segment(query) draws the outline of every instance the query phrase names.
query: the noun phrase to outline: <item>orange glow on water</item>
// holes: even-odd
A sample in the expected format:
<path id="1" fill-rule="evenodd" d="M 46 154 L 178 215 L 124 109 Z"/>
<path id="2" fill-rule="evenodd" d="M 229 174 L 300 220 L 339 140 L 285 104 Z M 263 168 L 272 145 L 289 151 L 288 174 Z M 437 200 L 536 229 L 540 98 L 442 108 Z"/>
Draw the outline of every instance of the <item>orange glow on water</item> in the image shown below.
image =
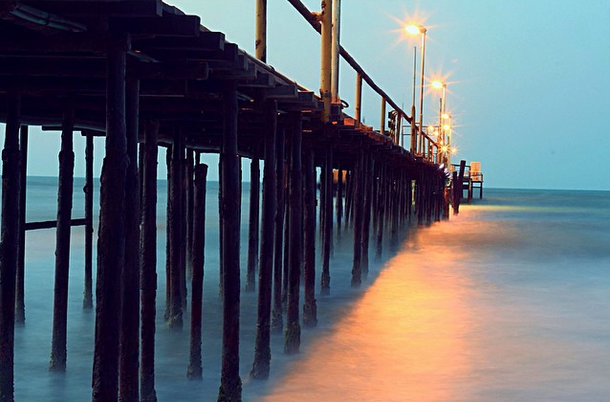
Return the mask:
<path id="1" fill-rule="evenodd" d="M 451 268 L 459 256 L 439 246 L 428 245 L 421 251 L 403 251 L 388 263 L 381 274 L 354 307 L 336 326 L 332 332 L 315 341 L 302 360 L 292 366 L 270 395 L 264 398 L 263 402 L 308 401 L 406 401 L 433 402 L 459 399 L 458 380 L 470 372 L 469 349 L 466 334 L 471 324 L 471 314 L 466 302 L 465 293 L 469 292 L 460 277 Z M 433 264 L 423 264 L 420 258 L 426 255 L 436 255 Z"/>

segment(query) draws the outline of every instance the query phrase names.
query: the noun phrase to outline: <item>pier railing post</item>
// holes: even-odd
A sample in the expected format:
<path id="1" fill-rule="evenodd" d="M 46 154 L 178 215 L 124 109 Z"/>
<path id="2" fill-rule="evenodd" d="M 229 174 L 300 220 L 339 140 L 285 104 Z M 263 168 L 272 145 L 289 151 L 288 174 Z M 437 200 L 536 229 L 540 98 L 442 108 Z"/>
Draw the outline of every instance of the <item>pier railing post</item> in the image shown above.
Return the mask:
<path id="1" fill-rule="evenodd" d="M 85 185 L 84 189 L 85 195 L 85 217 L 86 221 L 85 226 L 85 265 L 83 301 L 83 309 L 89 309 L 93 308 L 93 292 L 92 288 L 93 278 L 93 214 L 93 189 L 94 191 L 93 174 L 94 144 L 92 135 L 86 135 L 85 163 L 86 165 L 85 172 Z"/>

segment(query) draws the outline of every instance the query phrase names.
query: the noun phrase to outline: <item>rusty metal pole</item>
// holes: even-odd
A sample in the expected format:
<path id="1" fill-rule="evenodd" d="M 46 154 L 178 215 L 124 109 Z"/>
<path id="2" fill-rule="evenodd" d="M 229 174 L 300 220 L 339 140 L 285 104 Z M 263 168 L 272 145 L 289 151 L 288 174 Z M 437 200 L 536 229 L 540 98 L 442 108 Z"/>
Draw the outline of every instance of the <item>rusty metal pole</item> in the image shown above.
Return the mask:
<path id="1" fill-rule="evenodd" d="M 222 160 L 221 193 L 221 206 L 223 217 L 221 224 L 221 231 L 223 239 L 221 252 L 222 256 L 223 272 L 222 280 L 223 286 L 223 335 L 221 381 L 218 398 L 218 402 L 234 402 L 241 401 L 242 387 L 239 372 L 239 338 L 240 316 L 240 242 L 239 223 L 240 219 L 239 200 L 239 159 L 237 153 L 238 112 L 237 87 L 235 80 L 226 83 L 223 92 L 224 126 L 223 141 L 221 149 Z"/>
<path id="2" fill-rule="evenodd" d="M 333 19 L 332 12 L 333 0 L 322 0 L 321 7 L 320 18 L 322 27 L 321 28 L 321 80 L 320 95 L 324 103 L 324 110 L 322 114 L 322 122 L 329 122 L 330 118 L 332 98 L 331 97 L 331 89 L 332 85 L 331 81 L 332 69 L 332 25 Z"/>
<path id="3" fill-rule="evenodd" d="M 339 94 L 339 84 L 340 50 L 340 32 L 341 10 L 341 0 L 332 0 L 332 30 L 331 65 L 332 66 L 331 71 L 331 98 L 333 103 L 340 103 L 341 101 Z"/>
<path id="4" fill-rule="evenodd" d="M 106 151 L 102 169 L 100 199 L 100 222 L 98 236 L 98 260 L 97 265 L 95 342 L 92 387 L 92 402 L 109 402 L 116 401 L 118 396 L 118 360 L 120 295 L 117 291 L 120 287 L 120 274 L 125 261 L 124 257 L 125 245 L 124 218 L 125 182 L 127 166 L 126 143 L 126 125 L 125 121 L 126 107 L 125 97 L 126 65 L 126 51 L 131 47 L 129 34 L 119 33 L 110 35 L 108 46 L 107 63 L 107 87 L 106 104 L 107 108 Z"/>
<path id="5" fill-rule="evenodd" d="M 141 402 L 156 402 L 154 359 L 155 350 L 157 273 L 156 267 L 157 263 L 156 255 L 157 251 L 157 171 L 158 149 L 157 141 L 159 126 L 158 122 L 147 120 L 145 124 L 145 141 L 141 149 L 143 160 L 141 168 L 142 174 L 142 206 L 141 210 L 140 257 L 141 318 L 141 349 L 140 388 Z"/>
<path id="6" fill-rule="evenodd" d="M 73 143 L 74 111 L 66 111 L 63 117 L 61 139 L 61 150 L 59 156 L 59 173 L 56 242 L 55 278 L 52 339 L 50 365 L 49 370 L 54 371 L 65 371 L 66 367 L 67 347 L 67 314 L 70 249 L 71 219 L 73 191 L 73 182 L 74 160 Z"/>
<path id="7" fill-rule="evenodd" d="M 256 5 L 255 42 L 255 57 L 260 60 L 266 63 L 267 59 L 267 0 L 256 0 Z"/>
<path id="8" fill-rule="evenodd" d="M 16 275 L 16 289 L 15 312 L 15 323 L 25 323 L 25 233 L 26 211 L 27 165 L 28 139 L 28 126 L 21 126 L 20 133 L 20 186 L 21 188 L 19 200 L 19 240 L 18 263 Z"/>
<path id="9" fill-rule="evenodd" d="M 15 307 L 15 282 L 17 266 L 17 250 L 19 238 L 19 195 L 20 191 L 19 170 L 19 147 L 20 109 L 21 99 L 20 94 L 9 94 L 4 148 L 2 154 L 2 187 L 0 260 L 0 402 L 14 402 L 14 329 Z"/>
<path id="10" fill-rule="evenodd" d="M 361 122 L 362 100 L 362 77 L 358 72 L 356 79 L 356 85 L 355 104 L 354 119 L 359 123 Z"/>

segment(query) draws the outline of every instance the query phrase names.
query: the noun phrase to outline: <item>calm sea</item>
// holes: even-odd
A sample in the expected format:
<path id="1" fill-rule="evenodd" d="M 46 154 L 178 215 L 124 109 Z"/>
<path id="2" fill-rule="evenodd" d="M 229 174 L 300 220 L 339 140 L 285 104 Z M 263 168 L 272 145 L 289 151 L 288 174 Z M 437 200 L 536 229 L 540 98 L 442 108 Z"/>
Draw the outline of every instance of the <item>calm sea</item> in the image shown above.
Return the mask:
<path id="1" fill-rule="evenodd" d="M 242 293 L 241 359 L 245 401 L 385 401 L 478 401 L 482 402 L 581 401 L 610 401 L 610 208 L 610 192 L 537 191 L 533 190 L 486 190 L 485 199 L 465 206 L 450 221 L 404 232 L 397 246 L 385 245 L 383 259 L 371 262 L 371 274 L 361 290 L 350 289 L 351 247 L 349 232 L 336 239 L 331 268 L 331 296 L 318 297 L 319 327 L 304 331 L 301 355 L 289 357 L 282 355 L 282 336 L 273 337 L 272 377 L 266 382 L 250 381 L 248 375 L 252 362 L 256 314 L 255 293 Z M 82 309 L 84 248 L 82 228 L 73 228 L 68 327 L 68 367 L 65 375 L 48 372 L 51 339 L 55 230 L 43 230 L 27 233 L 26 284 L 26 325 L 15 329 L 15 395 L 17 401 L 84 401 L 90 399 L 94 320 L 94 312 Z M 195 382 L 185 379 L 188 359 L 188 324 L 183 333 L 170 333 L 163 322 L 165 247 L 165 182 L 160 182 L 159 215 L 159 281 L 157 335 L 157 390 L 159 401 L 216 401 L 220 371 L 221 304 L 218 295 L 218 243 L 217 182 L 208 184 L 203 346 L 204 380 Z M 54 219 L 56 214 L 57 178 L 29 177 L 28 182 L 28 221 Z M 75 180 L 74 217 L 83 217 L 83 180 Z M 248 185 L 244 185 L 242 232 L 242 260 L 245 267 Z"/>

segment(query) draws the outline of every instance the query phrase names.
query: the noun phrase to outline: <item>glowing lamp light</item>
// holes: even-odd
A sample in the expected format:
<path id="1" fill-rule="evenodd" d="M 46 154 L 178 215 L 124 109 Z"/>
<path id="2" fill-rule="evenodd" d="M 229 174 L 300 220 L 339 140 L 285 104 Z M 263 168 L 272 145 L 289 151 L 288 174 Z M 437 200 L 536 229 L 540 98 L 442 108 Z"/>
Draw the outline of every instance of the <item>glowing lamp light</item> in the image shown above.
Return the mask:
<path id="1" fill-rule="evenodd" d="M 451 128 L 451 126 L 449 124 L 445 124 L 444 126 L 443 124 L 443 128 L 445 131 L 449 131 Z"/>
<path id="2" fill-rule="evenodd" d="M 433 125 L 429 125 L 428 128 L 428 132 L 431 133 L 432 133 L 436 131 L 436 129 Z"/>
<path id="3" fill-rule="evenodd" d="M 405 29 L 408 33 L 413 35 L 422 34 L 426 32 L 427 31 L 426 28 L 420 25 L 416 25 L 412 24 L 405 27 Z"/>
<path id="4" fill-rule="evenodd" d="M 445 84 L 443 82 L 436 80 L 432 82 L 432 87 L 436 89 L 441 89 L 443 88 Z"/>
<path id="5" fill-rule="evenodd" d="M 450 116 L 449 115 L 445 113 L 446 114 L 442 114 L 442 117 L 444 120 L 449 119 Z"/>
<path id="6" fill-rule="evenodd" d="M 442 146 L 441 150 L 444 154 L 445 153 L 448 151 L 448 146 L 444 145 L 445 146 Z"/>

